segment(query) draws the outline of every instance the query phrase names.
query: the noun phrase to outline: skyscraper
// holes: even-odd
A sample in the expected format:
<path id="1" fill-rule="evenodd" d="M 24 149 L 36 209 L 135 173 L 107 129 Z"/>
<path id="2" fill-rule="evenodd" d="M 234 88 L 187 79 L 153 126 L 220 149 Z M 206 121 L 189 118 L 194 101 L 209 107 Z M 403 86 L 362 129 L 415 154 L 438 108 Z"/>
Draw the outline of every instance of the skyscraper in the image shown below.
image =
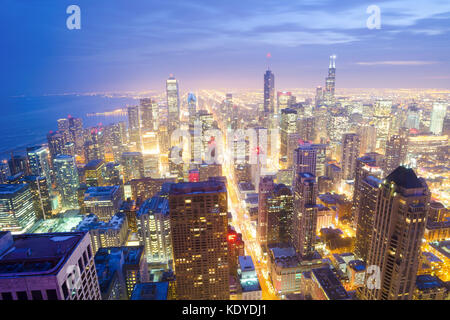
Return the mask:
<path id="1" fill-rule="evenodd" d="M 0 284 L 1 300 L 101 300 L 100 291 L 89 234 L 82 232 L 12 235 L 8 232 L 0 232 Z"/>
<path id="2" fill-rule="evenodd" d="M 189 119 L 189 123 L 190 125 L 194 125 L 194 122 L 196 118 L 197 106 L 197 99 L 194 93 L 189 93 L 188 98 L 188 107 Z"/>
<path id="3" fill-rule="evenodd" d="M 153 131 L 157 130 L 158 126 L 158 115 L 159 107 L 157 103 L 153 99 L 149 98 L 145 98 L 140 100 L 140 104 L 141 128 L 142 131 Z"/>
<path id="4" fill-rule="evenodd" d="M 365 286 L 358 292 L 359 298 L 373 300 L 411 300 L 413 295 L 416 277 L 419 265 L 420 249 L 425 228 L 430 198 L 430 193 L 424 180 L 418 178 L 413 170 L 403 167 L 399 167 L 386 177 L 379 189 L 379 193 L 376 207 L 370 247 L 368 251 L 367 265 L 379 266 L 380 270 L 379 287 Z"/>
<path id="5" fill-rule="evenodd" d="M 171 184 L 169 196 L 169 210 L 172 240 L 174 265 L 175 269 L 177 286 L 177 298 L 183 300 L 197 299 L 224 300 L 229 300 L 229 277 L 227 231 L 228 226 L 227 211 L 227 191 L 224 183 L 217 181 L 207 181 L 207 182 Z"/>
<path id="6" fill-rule="evenodd" d="M 356 229 L 355 254 L 362 260 L 367 261 L 369 250 L 372 238 L 372 233 L 374 226 L 374 222 L 379 194 L 379 187 L 383 181 L 373 176 L 369 175 L 361 179 L 358 185 L 358 189 L 354 192 L 358 194 L 356 208 L 357 212 Z"/>
<path id="7" fill-rule="evenodd" d="M 383 172 L 380 166 L 382 160 L 377 160 L 375 156 L 365 155 L 356 160 L 355 177 L 353 187 L 352 219 L 354 227 L 356 228 L 361 210 L 359 207 L 361 203 L 361 198 L 366 196 L 365 191 L 361 191 L 361 185 L 364 179 L 370 175 L 381 180 Z"/>
<path id="8" fill-rule="evenodd" d="M 62 207 L 73 209 L 78 207 L 78 197 L 79 179 L 77 170 L 73 156 L 63 155 L 58 155 L 54 160 L 54 166 L 56 174 L 56 179 L 57 189 L 61 197 Z"/>
<path id="9" fill-rule="evenodd" d="M 294 152 L 294 164 L 293 162 L 294 179 L 295 181 L 297 173 L 309 173 L 314 174 L 316 173 L 317 159 L 317 149 L 313 145 L 309 144 L 303 144 L 298 147 Z"/>
<path id="10" fill-rule="evenodd" d="M 430 130 L 433 134 L 438 135 L 442 134 L 444 121 L 446 116 L 447 106 L 449 105 L 445 102 L 443 101 L 433 102 L 433 107 L 431 117 Z"/>
<path id="11" fill-rule="evenodd" d="M 275 110 L 275 77 L 271 70 L 268 69 L 265 74 L 264 77 L 264 112 L 268 114 L 273 114 Z"/>
<path id="12" fill-rule="evenodd" d="M 49 146 L 50 156 L 52 160 L 59 154 L 64 154 L 64 147 L 67 141 L 65 141 L 64 136 L 61 132 L 57 131 L 56 132 L 52 131 L 51 131 L 47 134 L 48 148 Z"/>
<path id="13" fill-rule="evenodd" d="M 137 150 L 140 150 L 141 146 L 141 130 L 140 115 L 140 111 L 138 106 L 130 106 L 127 108 L 128 120 L 128 125 L 129 141 L 137 146 Z"/>
<path id="14" fill-rule="evenodd" d="M 261 248 L 266 249 L 267 242 L 268 224 L 268 208 L 269 210 L 267 199 L 272 195 L 275 185 L 272 177 L 266 176 L 260 180 L 259 185 L 258 210 L 257 233 L 257 238 Z"/>
<path id="15" fill-rule="evenodd" d="M 167 81 L 166 79 L 166 90 L 168 110 L 168 129 L 169 135 L 176 129 L 178 128 L 180 119 L 180 111 L 179 90 L 178 81 L 171 75 Z"/>
<path id="16" fill-rule="evenodd" d="M 408 140 L 408 136 L 407 130 L 400 130 L 400 134 L 391 136 L 389 140 L 387 141 L 386 146 L 385 159 L 385 163 L 384 170 L 386 175 L 390 174 L 394 170 L 405 162 L 407 154 Z"/>
<path id="17" fill-rule="evenodd" d="M 10 231 L 13 233 L 18 234 L 23 233 L 30 229 L 37 220 L 37 216 L 35 210 L 33 202 L 33 196 L 28 184 L 0 184 L 0 231 Z"/>
<path id="18" fill-rule="evenodd" d="M 144 160 L 142 152 L 126 152 L 122 154 L 121 160 L 121 164 L 123 168 L 124 172 L 124 181 L 127 182 L 133 179 L 140 179 L 144 177 Z"/>
<path id="19" fill-rule="evenodd" d="M 166 195 L 158 195 L 148 199 L 141 205 L 137 214 L 137 225 L 140 244 L 144 245 L 148 263 L 158 263 L 167 264 L 172 258 L 172 248 L 170 228 L 169 210 L 168 199 Z"/>
<path id="20" fill-rule="evenodd" d="M 49 160 L 48 150 L 46 148 L 39 146 L 27 148 L 27 155 L 29 164 L 29 168 L 31 175 L 40 176 L 44 176 L 47 180 L 48 187 L 51 188 L 51 180 Z"/>
<path id="21" fill-rule="evenodd" d="M 293 195 L 291 189 L 283 184 L 275 184 L 272 192 L 267 199 L 267 245 L 278 244 L 290 244 L 292 237 L 293 225 L 292 227 L 293 219 Z"/>
<path id="22" fill-rule="evenodd" d="M 308 259 L 315 252 L 315 244 L 318 206 L 317 205 L 316 200 L 318 193 L 318 188 L 315 176 L 310 173 L 304 172 L 295 174 L 294 195 L 293 232 L 293 245 L 299 255 L 304 258 Z"/>
<path id="23" fill-rule="evenodd" d="M 297 111 L 286 107 L 286 109 L 281 110 L 281 125 L 280 123 L 281 131 L 280 138 L 281 142 L 280 147 L 280 156 L 279 154 L 280 162 L 280 166 L 282 169 L 286 169 L 292 166 L 293 155 L 294 149 L 298 146 L 299 135 L 296 135 L 297 131 Z M 294 140 L 294 144 L 288 142 L 293 135 Z"/>
<path id="24" fill-rule="evenodd" d="M 374 109 L 374 124 L 376 128 L 376 147 L 380 152 L 384 152 L 387 140 L 388 140 L 390 130 L 391 120 L 392 100 L 379 100 L 375 102 Z"/>
<path id="25" fill-rule="evenodd" d="M 330 106 L 334 105 L 335 103 L 335 87 L 336 65 L 336 57 L 337 56 L 334 55 L 330 56 L 328 74 L 326 81 L 324 96 L 324 101 L 325 105 Z"/>
<path id="26" fill-rule="evenodd" d="M 348 180 L 353 180 L 355 176 L 356 159 L 358 158 L 360 150 L 360 139 L 358 135 L 354 133 L 348 133 L 343 135 L 342 154 L 341 161 L 342 165 L 343 175 L 343 179 Z"/>

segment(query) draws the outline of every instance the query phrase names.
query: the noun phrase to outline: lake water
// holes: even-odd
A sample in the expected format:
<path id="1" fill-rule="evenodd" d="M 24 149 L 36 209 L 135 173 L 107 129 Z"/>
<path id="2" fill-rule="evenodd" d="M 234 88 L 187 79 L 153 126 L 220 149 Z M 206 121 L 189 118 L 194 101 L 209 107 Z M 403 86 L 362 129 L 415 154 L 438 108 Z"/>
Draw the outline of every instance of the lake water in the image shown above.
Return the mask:
<path id="1" fill-rule="evenodd" d="M 139 102 L 133 98 L 113 97 L 108 97 L 101 95 L 88 96 L 80 95 L 60 95 L 56 96 L 22 97 L 0 98 L 0 159 L 8 158 L 11 151 L 21 152 L 28 146 L 46 142 L 46 135 L 51 130 L 57 130 L 57 120 L 69 116 L 78 117 L 83 119 L 84 127 L 96 126 L 99 123 L 108 124 L 120 121 L 126 121 L 126 116 L 100 116 L 88 117 L 87 114 L 92 113 L 110 111 L 130 105 L 135 105 Z"/>

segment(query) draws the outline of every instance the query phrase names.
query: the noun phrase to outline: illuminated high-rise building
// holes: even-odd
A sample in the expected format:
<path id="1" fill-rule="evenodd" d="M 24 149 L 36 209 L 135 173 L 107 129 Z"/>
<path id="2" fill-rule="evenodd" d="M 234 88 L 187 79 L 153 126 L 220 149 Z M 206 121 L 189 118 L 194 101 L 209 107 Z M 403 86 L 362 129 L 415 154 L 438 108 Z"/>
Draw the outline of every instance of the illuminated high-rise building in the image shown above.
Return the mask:
<path id="1" fill-rule="evenodd" d="M 139 106 L 130 106 L 127 108 L 128 120 L 128 129 L 129 139 L 130 143 L 134 143 L 136 146 L 137 150 L 140 150 L 141 144 L 141 132 L 140 113 Z"/>
<path id="2" fill-rule="evenodd" d="M 371 175 L 367 175 L 360 180 L 354 192 L 357 198 L 356 203 L 357 218 L 355 222 L 356 231 L 355 252 L 360 259 L 367 261 L 368 253 L 372 238 L 372 233 L 374 226 L 374 222 L 379 194 L 379 187 L 383 181 Z"/>
<path id="3" fill-rule="evenodd" d="M 83 133 L 83 122 L 81 118 L 75 118 L 70 115 L 69 114 L 67 118 L 63 118 L 58 120 L 58 130 L 63 136 L 64 142 L 74 142 L 75 150 L 77 154 L 82 154 L 83 148 L 84 142 L 85 144 Z"/>
<path id="4" fill-rule="evenodd" d="M 319 86 L 316 88 L 315 103 L 316 108 L 322 106 L 324 101 L 324 92 L 322 87 L 320 86 Z"/>
<path id="5" fill-rule="evenodd" d="M 140 245 L 144 246 L 147 257 L 146 258 L 148 263 L 156 263 L 167 264 L 172 258 L 172 247 L 170 229 L 169 208 L 167 195 L 158 195 L 146 200 L 140 207 L 136 215 L 138 233 Z"/>
<path id="6" fill-rule="evenodd" d="M 275 111 L 275 77 L 272 71 L 271 70 L 267 70 L 264 76 L 264 112 L 268 114 L 273 114 Z"/>
<path id="7" fill-rule="evenodd" d="M 89 162 L 84 168 L 84 172 L 86 183 L 87 185 L 92 187 L 103 186 L 104 184 L 104 179 L 103 172 L 104 174 L 105 163 L 103 160 L 97 159 Z"/>
<path id="8" fill-rule="evenodd" d="M 293 151 L 298 143 L 298 137 L 300 136 L 296 135 L 297 131 L 297 114 L 296 110 L 286 108 L 281 110 L 281 121 L 280 128 L 281 126 L 280 142 L 280 156 L 279 154 L 280 161 L 280 165 L 282 169 L 286 169 L 292 166 Z M 289 144 L 289 138 L 294 134 L 294 145 Z"/>
<path id="9" fill-rule="evenodd" d="M 292 233 L 293 229 L 292 225 L 293 221 L 293 196 L 291 188 L 288 187 L 283 184 L 275 184 L 274 188 L 267 198 L 267 244 L 269 245 L 279 244 L 290 244 L 292 237 Z"/>
<path id="10" fill-rule="evenodd" d="M 176 289 L 177 299 L 186 300 L 202 300 L 206 299 L 215 300 L 228 300 L 230 295 L 229 282 L 228 250 L 227 237 L 228 223 L 227 192 L 224 182 L 208 181 L 207 182 L 171 184 L 169 195 L 169 210 L 173 252 L 174 266 L 177 284 Z"/>
<path id="11" fill-rule="evenodd" d="M 360 137 L 361 143 L 360 148 L 360 153 L 375 152 L 376 150 L 376 127 L 373 125 L 368 124 L 364 124 L 360 126 L 359 126 L 357 130 L 357 132 Z"/>
<path id="12" fill-rule="evenodd" d="M 25 184 L 0 184 L 0 231 L 9 231 L 15 234 L 25 233 L 30 229 L 37 220 L 37 216 L 33 201 L 33 197 L 29 185 L 24 183 Z"/>
<path id="13" fill-rule="evenodd" d="M 141 130 L 144 131 L 154 131 L 158 129 L 159 106 L 157 102 L 153 99 L 149 98 L 145 98 L 140 100 L 140 104 Z"/>
<path id="14" fill-rule="evenodd" d="M 34 207 L 35 209 L 36 215 L 38 219 L 44 219 L 51 218 L 52 213 L 52 209 L 50 199 L 50 194 L 47 182 L 45 177 L 39 176 L 26 176 L 19 182 L 26 183 L 30 186 L 30 190 L 33 196 Z"/>
<path id="15" fill-rule="evenodd" d="M 376 148 L 382 152 L 385 150 L 386 143 L 388 139 L 390 130 L 391 120 L 392 100 L 379 100 L 375 102 L 374 109 L 374 125 L 376 128 Z"/>
<path id="16" fill-rule="evenodd" d="M 381 167 L 381 160 L 374 156 L 367 154 L 355 160 L 356 161 L 355 172 L 355 177 L 353 187 L 352 219 L 354 227 L 356 228 L 358 221 L 358 216 L 361 211 L 359 207 L 361 202 L 361 197 L 365 197 L 365 193 L 361 191 L 360 185 L 361 185 L 363 180 L 368 176 L 372 176 L 378 179 L 382 179 L 383 171 Z"/>
<path id="17" fill-rule="evenodd" d="M 67 142 L 64 138 L 64 136 L 61 132 L 57 131 L 50 131 L 47 135 L 48 146 L 50 154 L 51 160 L 52 161 L 57 155 L 61 154 L 65 154 L 64 151 L 64 147 Z"/>
<path id="18" fill-rule="evenodd" d="M 446 115 L 447 109 L 448 104 L 443 101 L 433 102 L 433 107 L 431 116 L 430 131 L 431 132 L 436 135 L 441 135 L 443 130 L 443 126 Z"/>
<path id="19" fill-rule="evenodd" d="M 317 165 L 317 149 L 310 144 L 303 144 L 298 147 L 294 152 L 294 164 L 293 162 L 294 179 L 298 179 L 296 177 L 298 173 L 308 173 L 315 174 Z"/>
<path id="20" fill-rule="evenodd" d="M 170 134 L 179 127 L 180 117 L 180 109 L 179 92 L 178 81 L 171 75 L 167 81 L 166 79 L 166 90 L 168 110 L 168 130 L 169 134 Z"/>
<path id="21" fill-rule="evenodd" d="M 305 259 L 311 257 L 315 250 L 315 246 L 317 223 L 317 216 L 318 208 L 316 200 L 318 193 L 318 188 L 316 178 L 312 173 L 304 172 L 295 174 L 293 190 L 294 194 L 294 207 L 292 223 L 293 222 L 292 243 L 298 254 Z"/>
<path id="22" fill-rule="evenodd" d="M 38 146 L 27 148 L 27 154 L 30 174 L 37 176 L 44 176 L 47 180 L 48 187 L 51 188 L 51 179 L 49 159 L 48 151 L 45 147 Z"/>
<path id="23" fill-rule="evenodd" d="M 330 58 L 329 64 L 328 75 L 326 79 L 326 82 L 324 96 L 324 101 L 325 105 L 330 106 L 334 105 L 335 103 L 335 88 L 336 66 L 336 55 L 331 55 Z"/>
<path id="24" fill-rule="evenodd" d="M 269 205 L 267 199 L 271 196 L 274 190 L 275 186 L 272 176 L 265 176 L 260 179 L 259 184 L 258 210 L 257 231 L 257 238 L 261 248 L 265 249 L 267 244 L 268 223 Z"/>
<path id="25" fill-rule="evenodd" d="M 416 104 L 411 104 L 413 105 L 408 106 L 407 113 L 406 122 L 405 126 L 409 129 L 415 129 L 420 130 L 421 113 Z"/>
<path id="26" fill-rule="evenodd" d="M 291 95 L 293 94 L 290 92 L 282 91 L 284 92 L 277 92 L 277 113 L 280 113 L 283 109 L 290 108 L 295 102 L 295 97 Z"/>
<path id="27" fill-rule="evenodd" d="M 191 125 L 193 125 L 196 118 L 197 108 L 197 99 L 194 93 L 189 93 L 188 98 L 188 105 L 189 123 Z"/>
<path id="28" fill-rule="evenodd" d="M 90 187 L 86 190 L 84 198 L 84 207 L 87 213 L 92 213 L 96 215 L 100 221 L 108 222 L 113 216 L 113 215 L 119 211 L 121 202 L 121 190 L 119 186 L 101 186 L 99 187 Z"/>
<path id="29" fill-rule="evenodd" d="M 355 176 L 356 160 L 358 158 L 360 151 L 360 139 L 358 135 L 354 133 L 348 133 L 343 135 L 342 152 L 341 161 L 342 165 L 343 175 L 343 179 L 348 180 L 353 180 Z"/>
<path id="30" fill-rule="evenodd" d="M 400 166 L 404 164 L 406 160 L 408 143 L 408 134 L 407 130 L 401 130 L 400 135 L 392 135 L 386 144 L 385 160 L 384 171 L 386 175 L 390 174 L 393 170 Z"/>
<path id="31" fill-rule="evenodd" d="M 399 167 L 386 177 L 380 187 L 376 206 L 370 246 L 367 257 L 367 266 L 377 266 L 381 269 L 378 289 L 375 282 L 357 291 L 359 298 L 370 300 L 412 300 L 420 257 L 420 249 L 425 228 L 430 198 L 430 193 L 424 180 L 418 178 L 413 170 L 403 167 Z"/>
<path id="32" fill-rule="evenodd" d="M 124 181 L 127 182 L 133 179 L 140 179 L 144 177 L 144 161 L 143 156 L 141 152 L 126 152 L 122 154 L 121 160 L 121 164 L 123 168 L 124 174 Z"/>
<path id="33" fill-rule="evenodd" d="M 304 141 L 308 141 L 312 142 L 314 141 L 316 137 L 315 128 L 315 117 L 309 117 L 301 116 L 297 121 L 297 131 L 299 134 L 300 138 Z"/>
<path id="34" fill-rule="evenodd" d="M 64 155 L 58 155 L 54 160 L 54 167 L 56 175 L 56 179 L 57 189 L 61 197 L 62 206 L 66 208 L 72 208 L 70 209 L 78 208 L 78 198 L 79 178 L 74 158 L 72 156 Z"/>

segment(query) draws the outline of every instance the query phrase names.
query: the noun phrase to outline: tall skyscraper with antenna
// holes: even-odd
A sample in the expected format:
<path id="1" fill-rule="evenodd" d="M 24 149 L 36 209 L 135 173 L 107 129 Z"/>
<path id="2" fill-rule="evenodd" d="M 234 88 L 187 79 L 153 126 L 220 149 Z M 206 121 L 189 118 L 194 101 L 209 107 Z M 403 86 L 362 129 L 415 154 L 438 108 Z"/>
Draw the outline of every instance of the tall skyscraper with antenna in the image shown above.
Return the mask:
<path id="1" fill-rule="evenodd" d="M 267 115 L 267 113 L 273 114 L 275 106 L 275 78 L 273 73 L 270 69 L 270 67 L 269 62 L 268 64 L 268 68 L 264 76 L 264 111 Z M 271 57 L 270 52 L 267 56 L 268 61 Z"/>
<path id="2" fill-rule="evenodd" d="M 328 75 L 326 79 L 326 83 L 324 95 L 325 104 L 328 106 L 334 105 L 335 101 L 335 87 L 336 65 L 336 55 L 331 55 L 333 56 L 330 56 L 329 64 Z"/>

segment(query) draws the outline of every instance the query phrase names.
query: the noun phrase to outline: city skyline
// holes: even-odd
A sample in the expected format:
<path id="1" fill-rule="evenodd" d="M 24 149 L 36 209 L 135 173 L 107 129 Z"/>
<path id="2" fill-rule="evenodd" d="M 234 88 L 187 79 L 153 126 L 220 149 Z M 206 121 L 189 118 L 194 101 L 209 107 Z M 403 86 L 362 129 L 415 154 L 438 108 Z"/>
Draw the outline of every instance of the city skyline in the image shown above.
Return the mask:
<path id="1" fill-rule="evenodd" d="M 234 315 L 279 316 L 273 305 L 250 302 L 257 300 L 450 300 L 450 91 L 449 62 L 450 3 L 440 0 L 357 2 L 323 0 L 282 3 L 272 0 L 211 3 L 205 0 L 112 2 L 80 0 L 75 4 L 64 1 L 25 2 L 5 0 L 8 4 L 6 48 L 0 92 L 0 302 L 14 300 L 184 300 L 164 311 L 183 315 Z M 193 300 L 216 300 L 206 307 Z M 217 300 L 232 301 L 222 308 Z"/>

